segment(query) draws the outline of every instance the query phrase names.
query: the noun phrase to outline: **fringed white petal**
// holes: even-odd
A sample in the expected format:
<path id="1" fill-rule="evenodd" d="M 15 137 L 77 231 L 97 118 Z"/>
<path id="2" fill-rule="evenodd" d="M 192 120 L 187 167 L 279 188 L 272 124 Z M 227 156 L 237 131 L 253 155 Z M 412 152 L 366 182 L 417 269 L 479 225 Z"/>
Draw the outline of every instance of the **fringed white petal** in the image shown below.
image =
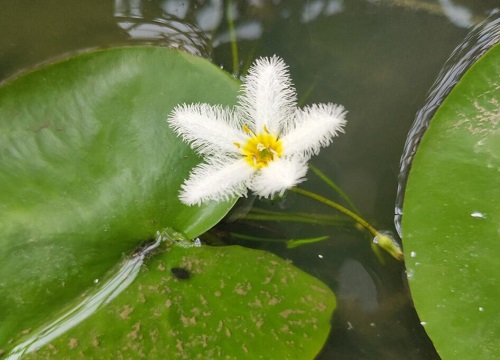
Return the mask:
<path id="1" fill-rule="evenodd" d="M 167 121 L 173 129 L 184 141 L 188 142 L 191 146 L 198 154 L 205 155 L 237 154 L 240 152 L 234 142 L 243 142 L 247 139 L 244 133 L 239 127 L 233 113 L 230 109 L 219 106 L 214 106 L 207 104 L 183 104 L 175 107 Z"/>
<path id="2" fill-rule="evenodd" d="M 244 159 L 236 160 L 229 158 L 211 158 L 207 163 L 203 163 L 194 168 L 190 174 L 188 179 L 182 184 L 182 188 L 179 197 L 182 202 L 187 205 L 199 205 L 203 202 L 210 200 L 219 201 L 227 200 L 235 197 L 246 196 L 248 184 L 251 177 L 255 171 Z"/>
<path id="3" fill-rule="evenodd" d="M 282 195 L 288 189 L 300 183 L 305 180 L 305 176 L 307 172 L 307 163 L 303 162 L 298 156 L 293 158 L 282 158 L 271 162 L 268 166 L 261 169 L 253 178 L 249 187 L 254 193 L 262 197 L 271 197 L 275 195 Z"/>
<path id="4" fill-rule="evenodd" d="M 346 112 L 343 106 L 329 103 L 327 104 L 316 104 L 306 107 L 302 110 L 297 110 L 295 126 L 286 133 L 281 139 L 283 143 L 283 156 L 296 155 L 300 155 L 308 159 L 314 154 L 318 154 L 321 148 L 327 146 L 332 142 L 333 138 L 343 131 L 343 128 L 346 122 L 345 118 Z"/>
<path id="5" fill-rule="evenodd" d="M 250 69 L 242 87 L 242 91 L 240 95 L 237 110 L 248 123 L 247 125 L 255 132 L 262 132 L 264 124 L 269 131 L 275 134 L 279 134 L 287 126 L 287 122 L 293 115 L 296 108 L 297 96 L 289 75 L 287 66 L 281 58 L 274 56 L 271 58 L 259 58 Z"/>

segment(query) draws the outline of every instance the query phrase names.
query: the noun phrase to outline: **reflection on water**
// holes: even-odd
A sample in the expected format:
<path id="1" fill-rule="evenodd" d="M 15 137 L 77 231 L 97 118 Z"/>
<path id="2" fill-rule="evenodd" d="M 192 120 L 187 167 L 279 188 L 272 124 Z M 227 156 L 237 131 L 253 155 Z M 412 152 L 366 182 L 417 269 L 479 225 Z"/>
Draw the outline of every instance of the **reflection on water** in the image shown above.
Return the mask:
<path id="1" fill-rule="evenodd" d="M 175 4 L 171 1 L 165 1 L 162 5 L 161 14 L 153 17 L 145 8 L 148 3 L 138 0 L 115 0 L 114 15 L 116 17 L 118 26 L 124 30 L 130 36 L 130 40 L 177 48 L 196 55 L 208 58 L 210 54 L 209 43 L 204 31 L 187 21 L 183 20 L 188 11 L 188 6 L 184 3 L 180 6 Z"/>
<path id="2" fill-rule="evenodd" d="M 146 43 L 177 47 L 205 57 L 210 57 L 214 48 L 230 41 L 225 16 L 227 1 L 219 0 L 161 0 L 107 0 L 99 2 L 79 2 L 75 0 L 64 2 L 53 0 L 38 2 L 20 0 L 13 3 L 3 3 L 0 13 L 0 82 L 16 73 L 67 54 L 91 48 L 142 43 Z M 494 4 L 496 0 L 487 0 L 480 2 L 469 1 L 456 4 L 456 0 L 423 1 L 419 0 L 356 0 L 348 2 L 344 0 L 315 0 L 302 2 L 278 0 L 249 0 L 245 1 L 233 1 L 232 13 L 235 20 L 236 35 L 238 40 L 259 40 L 264 33 L 266 26 L 273 23 L 276 18 L 293 20 L 296 15 L 301 23 L 312 23 L 344 12 L 350 7 L 363 3 L 371 4 L 375 7 L 391 6 L 416 11 L 426 12 L 433 15 L 446 16 L 457 26 L 469 26 L 485 16 L 481 11 L 488 8 L 487 2 Z"/>
<path id="3" fill-rule="evenodd" d="M 463 6 L 455 4 L 450 0 L 439 0 L 439 2 L 442 7 L 444 14 L 449 18 L 451 22 L 460 27 L 468 28 L 472 26 L 473 24 L 472 16 L 472 12 L 467 8 Z"/>
<path id="4" fill-rule="evenodd" d="M 338 291 L 339 295 L 338 299 L 340 302 L 351 303 L 356 303 L 362 311 L 369 312 L 377 311 L 379 308 L 379 304 L 377 296 L 377 289 L 370 275 L 360 262 L 348 258 L 342 265 L 339 270 L 339 284 Z"/>
<path id="5" fill-rule="evenodd" d="M 408 135 L 401 159 L 395 213 L 395 222 L 398 233 L 402 238 L 401 223 L 405 188 L 411 166 L 412 161 L 423 134 L 427 128 L 432 117 L 442 102 L 469 67 L 489 49 L 494 45 L 500 43 L 500 11 L 495 11 L 488 18 L 474 27 L 464 40 L 455 50 L 441 71 L 436 81 L 429 92 L 426 103 L 419 111 L 411 128 Z"/>
<path id="6" fill-rule="evenodd" d="M 246 40 L 256 40 L 260 38 L 262 34 L 263 30 L 262 24 L 259 22 L 254 20 L 237 24 L 234 29 L 236 37 L 239 41 Z M 214 46 L 219 46 L 223 44 L 229 43 L 231 39 L 229 31 L 225 31 L 217 36 L 214 40 Z"/>
<path id="7" fill-rule="evenodd" d="M 344 0 L 330 0 L 325 2 L 324 0 L 313 0 L 305 3 L 302 13 L 301 18 L 301 22 L 307 23 L 315 20 L 319 15 L 329 16 L 340 12 L 344 10 Z"/>
<path id="8" fill-rule="evenodd" d="M 462 2 L 460 3 L 456 0 L 441 0 L 433 1 L 411 0 L 389 0 L 379 3 L 381 4 L 386 4 L 428 12 L 429 14 L 440 15 L 447 17 L 451 23 L 452 23 L 456 26 L 464 28 L 468 28 L 483 20 L 485 16 L 476 10 L 477 3 L 471 2 Z"/>

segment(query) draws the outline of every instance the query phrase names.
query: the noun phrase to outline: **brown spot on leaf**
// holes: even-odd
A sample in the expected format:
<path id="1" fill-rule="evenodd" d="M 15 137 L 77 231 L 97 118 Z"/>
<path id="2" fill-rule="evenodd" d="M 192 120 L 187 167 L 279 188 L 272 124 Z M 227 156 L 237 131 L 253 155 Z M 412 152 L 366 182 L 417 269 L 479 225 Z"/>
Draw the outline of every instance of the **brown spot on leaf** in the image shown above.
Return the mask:
<path id="1" fill-rule="evenodd" d="M 183 343 L 180 339 L 176 339 L 176 348 L 179 352 L 183 353 L 184 351 L 183 347 Z"/>
<path id="2" fill-rule="evenodd" d="M 196 307 L 192 309 L 191 312 L 195 315 L 200 315 L 201 311 L 199 308 Z"/>
<path id="3" fill-rule="evenodd" d="M 259 298 L 255 297 L 255 300 L 253 302 L 249 302 L 248 305 L 251 307 L 256 307 L 261 308 L 262 306 L 262 302 Z"/>
<path id="4" fill-rule="evenodd" d="M 58 352 L 57 348 L 52 344 L 48 344 L 47 346 L 48 350 L 52 351 L 52 354 L 57 354 Z"/>
<path id="5" fill-rule="evenodd" d="M 134 309 L 134 308 L 126 304 L 123 310 L 120 314 L 120 317 L 123 319 L 128 319 L 131 312 L 132 313 Z"/>
<path id="6" fill-rule="evenodd" d="M 75 338 L 70 338 L 68 345 L 70 349 L 73 349 L 78 346 L 78 340 Z"/>
<path id="7" fill-rule="evenodd" d="M 272 305 L 276 305 L 280 303 L 282 301 L 278 298 L 276 297 L 272 297 L 268 300 L 268 304 L 274 306 Z"/>
<path id="8" fill-rule="evenodd" d="M 156 343 L 158 339 L 159 335 L 159 333 L 157 329 L 154 329 L 150 331 L 150 337 L 153 343 Z"/>
<path id="9" fill-rule="evenodd" d="M 92 341 L 91 342 L 92 346 L 97 348 L 98 347 L 100 346 L 100 343 L 98 338 L 97 337 L 93 337 Z"/>
<path id="10" fill-rule="evenodd" d="M 280 330 L 282 332 L 287 333 L 285 334 L 290 334 L 291 332 L 289 326 L 285 324 L 285 325 L 282 326 Z"/>
<path id="11" fill-rule="evenodd" d="M 137 339 L 139 336 L 139 332 L 141 328 L 141 324 L 138 322 L 134 324 L 132 328 L 134 330 L 128 334 L 127 337 L 131 339 Z"/>
<path id="12" fill-rule="evenodd" d="M 239 283 L 235 285 L 234 292 L 239 295 L 246 295 L 251 289 L 252 288 L 250 284 L 248 283 L 243 283 L 245 284 Z"/>
<path id="13" fill-rule="evenodd" d="M 500 123 L 500 112 L 490 109 L 497 109 L 500 105 L 498 100 L 494 98 L 489 100 L 489 104 L 480 103 L 477 99 L 474 102 L 474 107 L 477 112 L 475 117 L 471 119 L 469 114 L 458 114 L 458 120 L 452 125 L 451 129 L 464 128 L 468 130 L 472 134 L 477 134 L 485 136 L 492 132 L 497 130 Z"/>
<path id="14" fill-rule="evenodd" d="M 267 270 L 269 274 L 274 275 L 275 275 L 276 271 L 274 268 L 267 267 L 266 270 Z"/>
<path id="15" fill-rule="evenodd" d="M 295 310 L 291 309 L 289 309 L 282 311 L 279 315 L 285 318 L 288 318 L 290 315 L 295 314 L 302 314 L 305 312 L 302 310 L 297 309 Z"/>
<path id="16" fill-rule="evenodd" d="M 208 341 L 207 343 L 208 336 L 206 334 L 202 334 L 201 336 L 201 340 L 200 340 L 202 347 L 207 347 L 208 345 Z"/>
<path id="17" fill-rule="evenodd" d="M 219 332 L 221 331 L 224 325 L 224 322 L 221 320 L 219 320 L 218 325 L 216 331 Z"/>
<path id="18" fill-rule="evenodd" d="M 291 314 L 293 314 L 293 310 L 290 309 L 280 312 L 280 316 L 284 317 L 285 319 Z"/>
<path id="19" fill-rule="evenodd" d="M 196 325 L 196 318 L 195 316 L 191 317 L 187 317 L 182 314 L 181 315 L 181 320 L 183 324 L 184 327 L 193 326 L 191 325 Z"/>
<path id="20" fill-rule="evenodd" d="M 261 328 L 261 327 L 264 323 L 264 321 L 260 315 L 259 317 L 255 318 L 252 319 L 252 320 L 256 326 L 257 328 Z"/>
<path id="21" fill-rule="evenodd" d="M 318 302 L 317 304 L 316 302 L 314 309 L 320 312 L 324 312 L 327 308 L 327 306 L 323 303 L 322 302 Z"/>
<path id="22" fill-rule="evenodd" d="M 156 286 L 151 285 L 149 287 L 148 285 L 148 290 L 154 293 L 159 293 L 159 287 L 155 285 Z"/>
<path id="23" fill-rule="evenodd" d="M 322 294 L 325 294 L 329 292 L 324 288 L 321 287 L 317 285 L 311 285 L 311 289 Z"/>

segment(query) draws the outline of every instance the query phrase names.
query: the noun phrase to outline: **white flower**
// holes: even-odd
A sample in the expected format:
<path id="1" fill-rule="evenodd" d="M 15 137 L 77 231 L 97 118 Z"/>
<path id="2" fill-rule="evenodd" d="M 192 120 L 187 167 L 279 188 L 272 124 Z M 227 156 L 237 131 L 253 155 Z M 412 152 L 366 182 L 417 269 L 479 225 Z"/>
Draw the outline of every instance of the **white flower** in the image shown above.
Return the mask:
<path id="1" fill-rule="evenodd" d="M 247 188 L 262 197 L 270 197 L 279 194 L 303 181 L 307 171 L 307 161 L 322 148 L 330 144 L 334 136 L 343 131 L 346 112 L 342 106 L 331 104 L 316 104 L 298 110 L 296 93 L 289 76 L 287 66 L 281 58 L 275 56 L 271 58 L 261 58 L 251 67 L 242 87 L 237 106 L 233 109 L 205 104 L 182 104 L 174 108 L 168 119 L 169 124 L 197 153 L 205 158 L 205 162 L 195 167 L 183 185 L 179 196 L 182 202 L 188 205 L 200 204 L 209 200 L 219 201 L 247 195 Z"/>

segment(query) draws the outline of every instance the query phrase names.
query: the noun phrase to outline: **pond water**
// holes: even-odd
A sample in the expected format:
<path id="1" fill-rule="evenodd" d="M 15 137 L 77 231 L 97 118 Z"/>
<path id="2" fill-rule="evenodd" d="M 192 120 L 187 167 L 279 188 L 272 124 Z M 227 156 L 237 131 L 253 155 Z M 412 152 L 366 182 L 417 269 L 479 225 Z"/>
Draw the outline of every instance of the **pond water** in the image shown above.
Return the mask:
<path id="1" fill-rule="evenodd" d="M 69 53 L 106 46 L 149 43 L 178 47 L 207 58 L 231 72 L 238 74 L 256 57 L 277 54 L 287 61 L 302 104 L 334 101 L 349 110 L 346 133 L 335 140 L 334 144 L 311 161 L 345 191 L 364 217 L 381 230 L 394 230 L 394 215 L 400 159 L 408 132 L 418 110 L 424 105 L 427 93 L 452 51 L 465 37 L 470 27 L 482 20 L 496 7 L 500 7 L 498 0 L 469 1 L 445 0 L 314 0 L 308 1 L 258 0 L 236 1 L 230 6 L 238 48 L 238 60 L 235 65 L 227 16 L 228 2 L 181 0 L 147 1 L 135 0 L 45 1 L 18 0 L 2 3 L 0 17 L 0 82 L 20 72 Z M 432 359 L 438 357 L 413 308 L 406 282 L 404 264 L 386 256 L 384 265 L 380 263 L 371 251 L 368 234 L 351 226 L 330 226 L 279 221 L 275 222 L 251 220 L 244 217 L 250 207 L 288 213 L 298 212 L 330 214 L 334 211 L 295 194 L 288 194 L 283 200 L 276 202 L 249 199 L 240 202 L 227 219 L 212 232 L 228 243 L 236 243 L 275 252 L 328 284 L 339 298 L 329 342 L 317 359 Z M 291 249 L 281 244 L 240 240 L 235 234 L 290 239 L 328 235 L 328 240 Z M 329 197 L 334 197 L 329 188 L 311 172 L 303 187 Z"/>

